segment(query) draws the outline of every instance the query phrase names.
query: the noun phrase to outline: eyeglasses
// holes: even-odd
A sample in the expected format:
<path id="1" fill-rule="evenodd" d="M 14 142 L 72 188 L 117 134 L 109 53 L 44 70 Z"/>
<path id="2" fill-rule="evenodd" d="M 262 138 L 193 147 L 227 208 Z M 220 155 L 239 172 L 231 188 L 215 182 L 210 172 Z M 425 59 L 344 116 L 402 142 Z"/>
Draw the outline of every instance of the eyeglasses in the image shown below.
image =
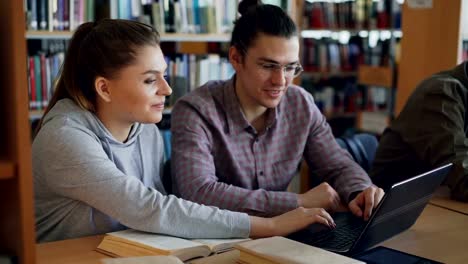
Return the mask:
<path id="1" fill-rule="evenodd" d="M 283 65 L 275 63 L 266 62 L 262 63 L 263 62 L 257 62 L 257 66 L 259 66 L 259 70 L 260 70 L 266 74 L 270 75 L 275 72 L 280 72 L 278 71 L 282 70 L 286 78 L 294 78 L 300 75 L 303 71 L 303 69 L 301 65 L 297 63 L 298 64 L 293 64 Z"/>
<path id="2" fill-rule="evenodd" d="M 257 66 L 258 66 L 260 71 L 265 75 L 271 76 L 272 73 L 281 71 L 282 70 L 286 78 L 294 78 L 300 75 L 303 71 L 303 67 L 299 63 L 283 65 L 275 63 L 267 62 L 256 62 Z M 238 50 L 240 50 L 243 55 L 243 56 L 247 56 L 247 50 L 244 45 L 240 40 L 237 46 Z"/>

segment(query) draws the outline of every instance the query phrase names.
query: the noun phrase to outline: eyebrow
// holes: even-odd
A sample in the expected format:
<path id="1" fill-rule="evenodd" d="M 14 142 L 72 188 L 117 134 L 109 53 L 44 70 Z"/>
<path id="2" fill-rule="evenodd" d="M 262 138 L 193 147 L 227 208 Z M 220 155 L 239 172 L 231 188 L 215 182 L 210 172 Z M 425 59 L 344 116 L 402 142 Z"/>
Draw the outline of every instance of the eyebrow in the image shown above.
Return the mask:
<path id="1" fill-rule="evenodd" d="M 143 71 L 142 75 L 149 74 L 158 74 L 163 73 L 167 70 L 162 71 L 156 70 L 148 70 L 144 72 Z"/>
<path id="2" fill-rule="evenodd" d="M 267 58 L 260 57 L 259 59 L 258 57 L 258 60 L 262 60 L 260 61 L 276 64 L 280 65 L 282 64 L 277 61 Z M 296 61 L 285 64 L 286 65 L 291 65 L 298 64 L 299 62 L 298 60 Z"/>

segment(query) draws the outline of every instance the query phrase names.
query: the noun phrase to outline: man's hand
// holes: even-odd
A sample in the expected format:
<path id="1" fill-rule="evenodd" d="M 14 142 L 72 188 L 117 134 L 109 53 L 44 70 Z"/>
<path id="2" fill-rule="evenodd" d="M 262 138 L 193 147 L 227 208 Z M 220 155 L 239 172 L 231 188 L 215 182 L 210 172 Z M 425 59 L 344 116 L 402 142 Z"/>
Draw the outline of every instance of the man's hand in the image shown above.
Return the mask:
<path id="1" fill-rule="evenodd" d="M 367 221 L 372 213 L 373 208 L 375 208 L 378 204 L 384 195 L 384 191 L 382 189 L 375 186 L 371 186 L 359 193 L 349 204 L 349 208 L 351 212 L 355 215 L 359 217 L 363 217 Z"/>
<path id="2" fill-rule="evenodd" d="M 309 208 L 324 208 L 325 210 L 334 212 L 340 209 L 341 201 L 339 196 L 335 189 L 325 182 L 321 184 L 310 190 L 305 193 L 298 195 L 298 203 L 300 207 Z"/>

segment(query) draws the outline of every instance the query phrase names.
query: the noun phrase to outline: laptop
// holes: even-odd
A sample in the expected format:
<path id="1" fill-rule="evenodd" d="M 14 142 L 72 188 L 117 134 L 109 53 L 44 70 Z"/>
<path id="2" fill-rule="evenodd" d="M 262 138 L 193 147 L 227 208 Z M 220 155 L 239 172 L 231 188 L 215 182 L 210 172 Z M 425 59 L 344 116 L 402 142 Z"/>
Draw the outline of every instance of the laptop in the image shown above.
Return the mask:
<path id="1" fill-rule="evenodd" d="M 412 226 L 421 213 L 436 189 L 443 181 L 451 169 L 452 164 L 448 164 L 430 171 L 395 184 L 389 188 L 377 207 L 374 210 L 369 220 L 365 221 L 349 212 L 343 212 L 332 214 L 337 227 L 331 231 L 326 225 L 314 224 L 298 232 L 291 234 L 289 238 L 300 242 L 318 247 L 334 252 L 346 255 L 350 255 L 361 252 L 387 239 L 404 231 Z"/>

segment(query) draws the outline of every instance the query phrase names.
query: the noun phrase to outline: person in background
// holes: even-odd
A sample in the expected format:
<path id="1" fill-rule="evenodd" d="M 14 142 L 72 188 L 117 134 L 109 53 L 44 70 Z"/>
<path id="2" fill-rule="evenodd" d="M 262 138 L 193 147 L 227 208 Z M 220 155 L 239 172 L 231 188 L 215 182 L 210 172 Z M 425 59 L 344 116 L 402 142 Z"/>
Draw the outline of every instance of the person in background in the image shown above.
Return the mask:
<path id="1" fill-rule="evenodd" d="M 166 96 L 171 95 L 171 89 L 163 77 L 167 67 L 159 43 L 159 35 L 152 27 L 132 21 L 106 19 L 99 22 L 81 24 L 72 37 L 54 95 L 45 113 L 32 146 L 37 240 L 43 242 L 99 234 L 129 228 L 145 231 L 190 238 L 260 237 L 287 234 L 305 227 L 312 223 L 320 223 L 334 228 L 333 218 L 322 208 L 307 209 L 301 208 L 273 218 L 262 218 L 193 203 L 167 194 L 161 182 L 161 176 L 164 159 L 162 138 L 155 124 L 161 120 Z"/>
<path id="2" fill-rule="evenodd" d="M 393 184 L 448 163 L 454 163 L 454 167 L 447 177 L 445 183 L 451 190 L 452 198 L 468 203 L 468 68 L 468 62 L 465 61 L 453 69 L 434 74 L 419 84 L 409 98 L 400 114 L 384 132 L 381 138 L 370 174 L 376 185 L 387 188 Z"/>
<path id="3" fill-rule="evenodd" d="M 325 118 L 317 108 L 311 95 L 301 88 L 292 84 L 293 79 L 301 73 L 302 68 L 299 62 L 299 43 L 296 26 L 289 16 L 280 8 L 274 5 L 263 4 L 259 1 L 243 0 L 238 7 L 240 18 L 235 21 L 229 52 L 229 59 L 236 74 L 228 81 L 211 81 L 178 100 L 172 111 L 172 174 L 175 193 L 185 199 L 230 210 L 263 216 L 274 216 L 299 207 L 312 208 L 318 207 L 331 211 L 341 210 L 343 204 L 356 215 L 367 219 L 384 194 L 382 189 L 373 186 L 368 176 L 336 142 Z M 285 190 L 297 172 L 298 165 L 303 158 L 322 183 L 303 194 L 290 193 Z"/>

